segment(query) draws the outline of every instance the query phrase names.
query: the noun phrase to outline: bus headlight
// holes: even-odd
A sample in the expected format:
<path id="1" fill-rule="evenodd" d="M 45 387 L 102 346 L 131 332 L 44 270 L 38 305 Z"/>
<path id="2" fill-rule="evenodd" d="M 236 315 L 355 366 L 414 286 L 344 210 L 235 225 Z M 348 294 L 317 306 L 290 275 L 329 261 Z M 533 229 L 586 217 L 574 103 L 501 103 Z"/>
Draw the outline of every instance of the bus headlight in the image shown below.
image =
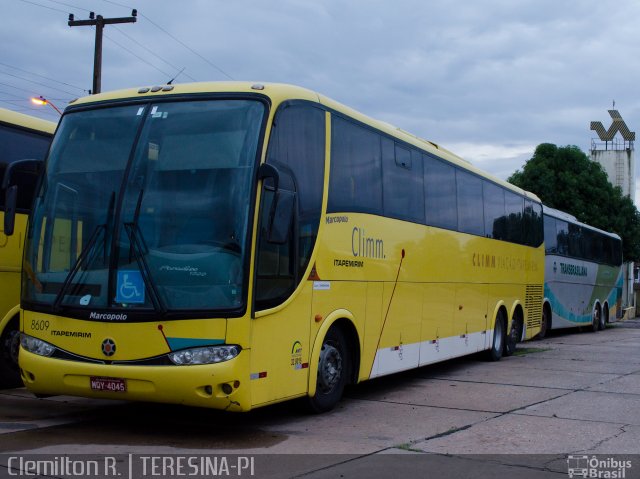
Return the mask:
<path id="1" fill-rule="evenodd" d="M 217 363 L 227 361 L 236 357 L 239 353 L 241 349 L 238 345 L 225 345 L 221 346 L 216 346 L 193 348 L 170 353 L 168 355 L 169 359 L 176 365 L 197 365 Z"/>
<path id="2" fill-rule="evenodd" d="M 38 355 L 49 357 L 55 352 L 56 348 L 51 344 L 31 336 L 22 333 L 20 339 L 22 348 L 26 349 L 25 350 Z"/>

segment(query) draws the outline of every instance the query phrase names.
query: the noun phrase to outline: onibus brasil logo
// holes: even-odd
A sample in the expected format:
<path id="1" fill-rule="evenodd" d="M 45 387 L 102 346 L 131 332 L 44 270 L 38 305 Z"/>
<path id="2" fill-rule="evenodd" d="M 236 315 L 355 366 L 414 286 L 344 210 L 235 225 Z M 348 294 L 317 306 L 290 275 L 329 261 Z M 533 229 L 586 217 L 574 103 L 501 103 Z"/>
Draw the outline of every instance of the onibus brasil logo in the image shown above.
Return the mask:
<path id="1" fill-rule="evenodd" d="M 614 479 L 622 479 L 626 478 L 626 471 L 632 467 L 631 460 L 616 459 L 612 457 L 608 457 L 604 459 L 595 456 L 581 455 L 569 455 L 567 459 L 568 475 L 571 478 L 576 477 L 591 478 Z"/>

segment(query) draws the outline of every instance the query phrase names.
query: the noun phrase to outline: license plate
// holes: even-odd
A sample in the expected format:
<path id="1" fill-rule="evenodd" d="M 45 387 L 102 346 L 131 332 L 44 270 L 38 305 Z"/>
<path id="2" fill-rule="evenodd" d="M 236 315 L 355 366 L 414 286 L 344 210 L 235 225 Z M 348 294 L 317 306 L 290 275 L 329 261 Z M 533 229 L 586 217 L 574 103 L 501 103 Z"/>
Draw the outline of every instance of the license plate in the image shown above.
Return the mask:
<path id="1" fill-rule="evenodd" d="M 126 380 L 122 378 L 100 377 L 90 377 L 90 382 L 91 390 L 96 391 L 126 392 L 127 389 L 126 384 Z"/>

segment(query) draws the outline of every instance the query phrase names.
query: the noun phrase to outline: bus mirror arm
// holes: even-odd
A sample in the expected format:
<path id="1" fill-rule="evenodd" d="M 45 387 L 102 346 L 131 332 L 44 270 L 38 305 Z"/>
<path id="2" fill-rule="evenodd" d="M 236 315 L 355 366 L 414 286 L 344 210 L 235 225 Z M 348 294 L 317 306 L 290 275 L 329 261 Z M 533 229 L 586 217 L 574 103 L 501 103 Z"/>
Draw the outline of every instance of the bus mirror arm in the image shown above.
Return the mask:
<path id="1" fill-rule="evenodd" d="M 273 181 L 273 189 L 277 192 L 279 185 L 279 179 L 280 175 L 278 170 L 273 166 L 266 163 L 260 165 L 258 172 L 258 180 L 263 180 L 270 177 Z"/>
<path id="2" fill-rule="evenodd" d="M 289 238 L 296 201 L 296 193 L 291 191 L 281 189 L 275 191 L 274 198 L 269 216 L 269 222 L 267 230 L 267 241 L 274 244 L 285 244 Z"/>
<path id="3" fill-rule="evenodd" d="M 268 192 L 273 196 L 267 222 L 265 226 L 266 234 L 266 239 L 269 243 L 278 244 L 283 244 L 287 242 L 294 211 L 296 194 L 291 191 L 279 189 L 279 184 L 280 174 L 277 168 L 269 164 L 265 163 L 260 166 L 258 173 L 258 180 L 272 179 L 272 184 L 264 187 L 264 192 Z"/>
<path id="4" fill-rule="evenodd" d="M 43 162 L 42 160 L 30 159 L 25 159 L 21 160 L 15 161 L 7 165 L 4 175 L 2 179 L 2 190 L 7 190 L 7 189 L 11 183 L 12 178 L 15 173 L 16 169 L 24 169 L 33 168 L 38 176 L 40 173 L 42 168 Z"/>
<path id="5" fill-rule="evenodd" d="M 17 193 L 18 189 L 17 185 L 13 185 L 5 190 L 5 202 L 4 227 L 4 234 L 7 236 L 11 236 L 14 232 L 15 220 L 17 197 Z"/>
<path id="6" fill-rule="evenodd" d="M 7 165 L 2 181 L 1 186 L 5 193 L 4 234 L 8 236 L 12 235 L 14 231 L 18 189 L 17 185 L 10 186 L 13 174 L 18 169 L 25 169 L 30 167 L 34 168 L 37 174 L 39 174 L 43 163 L 42 160 L 25 159 L 12 162 Z"/>

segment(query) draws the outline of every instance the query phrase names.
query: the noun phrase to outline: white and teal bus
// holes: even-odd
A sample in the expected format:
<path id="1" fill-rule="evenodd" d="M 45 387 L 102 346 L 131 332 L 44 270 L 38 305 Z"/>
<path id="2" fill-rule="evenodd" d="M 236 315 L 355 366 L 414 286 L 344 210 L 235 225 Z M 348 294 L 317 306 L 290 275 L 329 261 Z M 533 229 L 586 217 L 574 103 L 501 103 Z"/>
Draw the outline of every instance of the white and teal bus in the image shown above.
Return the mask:
<path id="1" fill-rule="evenodd" d="M 620 308 L 621 293 L 623 281 L 622 274 L 622 246 L 620 237 L 613 233 L 606 232 L 580 222 L 573 215 L 544 206 L 545 268 L 543 322 L 539 337 L 543 338 L 550 329 L 586 327 L 593 331 L 603 330 L 607 322 L 614 321 Z"/>

